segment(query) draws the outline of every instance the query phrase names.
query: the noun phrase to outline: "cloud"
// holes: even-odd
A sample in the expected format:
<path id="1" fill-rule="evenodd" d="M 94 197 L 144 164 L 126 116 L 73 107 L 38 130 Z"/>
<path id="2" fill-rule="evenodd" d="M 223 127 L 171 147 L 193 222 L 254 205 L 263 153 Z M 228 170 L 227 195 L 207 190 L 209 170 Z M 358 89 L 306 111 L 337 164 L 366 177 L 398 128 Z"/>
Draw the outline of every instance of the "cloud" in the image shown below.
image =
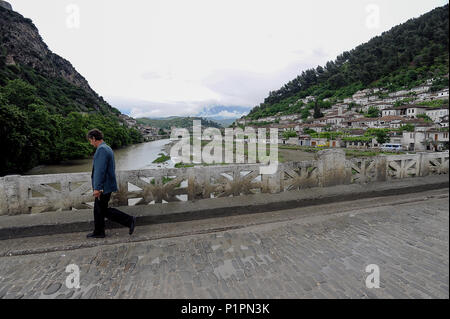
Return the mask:
<path id="1" fill-rule="evenodd" d="M 121 97 L 105 97 L 105 100 L 113 106 L 121 110 L 126 110 L 128 115 L 135 118 L 146 117 L 157 117 L 180 116 L 195 116 L 203 107 L 205 102 L 201 101 L 187 102 L 159 102 L 125 98 Z"/>
<path id="2" fill-rule="evenodd" d="M 178 116 L 194 116 L 218 105 L 244 107 L 244 110 L 225 110 L 223 114 L 218 111 L 215 116 L 232 118 L 236 117 L 240 118 L 252 108 L 263 102 L 269 92 L 278 89 L 301 73 L 303 70 L 325 64 L 324 54 L 315 55 L 312 51 L 304 54 L 304 59 L 289 63 L 282 68 L 274 72 L 257 72 L 235 69 L 217 69 L 197 82 L 190 83 L 188 87 L 184 87 L 184 82 L 174 81 L 172 86 L 166 85 L 160 88 L 162 80 L 155 79 L 159 74 L 149 72 L 143 73 L 148 79 L 146 86 L 148 93 L 165 88 L 169 90 L 165 93 L 171 100 L 167 101 L 160 99 L 151 100 L 151 96 L 145 99 L 126 98 L 114 96 L 105 98 L 113 106 L 133 117 L 155 117 Z M 190 87 L 194 89 L 191 93 L 192 99 L 181 100 L 182 92 Z M 205 99 L 201 99 L 201 92 L 209 92 Z M 199 92 L 194 97 L 193 92 Z M 211 116 L 208 111 L 206 116 Z M 317 49 L 323 53 L 321 48 Z"/>
<path id="3" fill-rule="evenodd" d="M 49 48 L 71 62 L 74 66 L 89 82 L 92 88 L 117 108 L 134 116 L 149 116 L 194 115 L 207 106 L 216 105 L 253 107 L 261 103 L 270 91 L 277 90 L 306 69 L 324 65 L 344 51 L 348 51 L 410 18 L 418 16 L 448 2 L 443 0 L 375 0 L 349 0 L 343 1 L 321 0 L 220 0 L 170 0 L 128 1 L 125 5 L 123 0 L 42 0 L 38 1 L 20 0 L 9 0 L 14 8 L 24 16 L 32 19 Z M 66 23 L 67 17 L 66 6 L 74 2 L 80 7 L 80 29 L 68 29 Z M 367 4 L 376 3 L 380 10 L 380 26 L 376 29 L 369 29 L 366 24 L 367 16 Z"/>
<path id="4" fill-rule="evenodd" d="M 258 104 L 263 102 L 264 98 L 268 96 L 269 91 L 277 90 L 301 73 L 303 70 L 316 67 L 320 63 L 324 63 L 325 59 L 321 56 L 315 56 L 311 54 L 304 59 L 289 63 L 275 72 L 265 73 L 233 69 L 217 70 L 209 76 L 203 79 L 202 84 L 206 87 L 214 92 L 221 97 L 219 104 L 226 105 L 238 105 L 255 107 Z"/>
<path id="5" fill-rule="evenodd" d="M 163 78 L 163 75 L 162 75 L 157 72 L 146 72 L 141 75 L 142 79 L 146 80 L 150 80 Z"/>
<path id="6" fill-rule="evenodd" d="M 217 115 L 213 115 L 210 117 L 214 116 L 215 117 L 232 118 L 239 118 L 247 114 L 247 113 L 232 112 L 226 111 L 222 111 L 216 114 Z"/>

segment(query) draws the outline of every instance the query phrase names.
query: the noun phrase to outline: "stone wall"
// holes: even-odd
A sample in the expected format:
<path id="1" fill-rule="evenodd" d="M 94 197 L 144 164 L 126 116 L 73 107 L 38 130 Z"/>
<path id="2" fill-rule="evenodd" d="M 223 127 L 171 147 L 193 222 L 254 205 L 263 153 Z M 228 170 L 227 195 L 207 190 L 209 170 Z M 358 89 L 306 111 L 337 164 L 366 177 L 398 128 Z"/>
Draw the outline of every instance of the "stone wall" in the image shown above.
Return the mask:
<path id="1" fill-rule="evenodd" d="M 111 206 L 144 205 L 177 201 L 191 201 L 209 198 L 233 196 L 258 193 L 276 193 L 313 187 L 322 187 L 358 183 L 363 184 L 378 181 L 384 181 L 437 174 L 448 174 L 449 166 L 449 152 L 381 156 L 365 158 L 346 159 L 343 149 L 331 149 L 319 152 L 315 160 L 298 162 L 279 163 L 277 172 L 271 175 L 262 175 L 259 170 L 260 164 L 223 165 L 185 168 L 155 169 L 128 171 L 117 171 L 119 191 L 114 194 L 111 202 Z M 16 175 L 0 178 L 0 215 L 11 215 L 37 213 L 48 211 L 73 210 L 93 207 L 90 173 L 78 173 L 76 174 L 66 174 L 23 176 Z"/>

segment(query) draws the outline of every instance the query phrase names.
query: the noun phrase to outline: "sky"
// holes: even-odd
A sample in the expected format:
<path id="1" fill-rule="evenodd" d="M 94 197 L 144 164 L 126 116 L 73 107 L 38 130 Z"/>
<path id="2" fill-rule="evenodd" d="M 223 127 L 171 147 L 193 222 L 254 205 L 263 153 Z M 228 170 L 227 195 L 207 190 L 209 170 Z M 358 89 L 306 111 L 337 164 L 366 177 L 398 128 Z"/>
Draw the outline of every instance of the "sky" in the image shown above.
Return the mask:
<path id="1" fill-rule="evenodd" d="M 250 109 L 263 102 L 269 91 L 276 90 L 308 68 L 314 68 L 336 58 L 341 52 L 348 51 L 395 26 L 446 4 L 448 0 L 223 0 L 40 0 L 9 0 L 14 10 L 33 21 L 50 50 L 71 62 L 77 71 L 86 78 L 93 89 L 113 106 L 134 117 L 192 116 L 204 109 L 216 106 L 238 106 Z M 232 118 L 246 114 L 241 109 L 230 109 L 223 112 Z"/>

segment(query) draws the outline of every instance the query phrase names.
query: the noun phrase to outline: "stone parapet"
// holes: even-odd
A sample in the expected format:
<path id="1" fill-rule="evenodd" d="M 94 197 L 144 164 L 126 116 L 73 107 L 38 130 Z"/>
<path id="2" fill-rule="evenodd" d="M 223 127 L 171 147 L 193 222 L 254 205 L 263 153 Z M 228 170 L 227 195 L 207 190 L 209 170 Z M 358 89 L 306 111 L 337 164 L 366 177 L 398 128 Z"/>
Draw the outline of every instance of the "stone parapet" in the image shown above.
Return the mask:
<path id="1" fill-rule="evenodd" d="M 374 157 L 346 159 L 343 149 L 333 149 L 319 152 L 315 160 L 298 162 L 279 163 L 277 171 L 271 175 L 260 174 L 260 164 L 247 164 L 202 166 L 183 168 L 171 168 L 125 171 L 117 171 L 117 178 L 119 191 L 112 196 L 111 206 L 135 206 L 161 203 L 178 202 L 264 193 L 274 194 L 292 190 L 298 190 L 314 187 L 324 187 L 357 183 L 362 184 L 431 175 L 448 174 L 449 166 L 449 152 L 423 153 L 400 155 L 383 155 Z M 66 174 L 23 176 L 16 175 L 0 178 L 0 215 L 9 215 L 30 214 L 53 211 L 76 210 L 93 207 L 93 202 L 90 173 Z"/>

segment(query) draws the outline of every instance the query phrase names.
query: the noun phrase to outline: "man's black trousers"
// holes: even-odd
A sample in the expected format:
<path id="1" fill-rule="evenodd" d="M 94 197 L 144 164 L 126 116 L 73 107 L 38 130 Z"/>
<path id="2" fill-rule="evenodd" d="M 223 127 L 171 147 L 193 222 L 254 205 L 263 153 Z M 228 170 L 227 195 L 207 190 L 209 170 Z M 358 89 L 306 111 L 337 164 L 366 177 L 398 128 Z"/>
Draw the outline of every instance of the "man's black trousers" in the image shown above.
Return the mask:
<path id="1" fill-rule="evenodd" d="M 94 234 L 105 234 L 105 218 L 118 223 L 129 228 L 132 222 L 132 216 L 126 214 L 114 208 L 109 208 L 108 203 L 111 197 L 111 193 L 105 194 L 101 193 L 100 198 L 95 198 L 94 209 L 94 219 L 95 227 Z"/>

